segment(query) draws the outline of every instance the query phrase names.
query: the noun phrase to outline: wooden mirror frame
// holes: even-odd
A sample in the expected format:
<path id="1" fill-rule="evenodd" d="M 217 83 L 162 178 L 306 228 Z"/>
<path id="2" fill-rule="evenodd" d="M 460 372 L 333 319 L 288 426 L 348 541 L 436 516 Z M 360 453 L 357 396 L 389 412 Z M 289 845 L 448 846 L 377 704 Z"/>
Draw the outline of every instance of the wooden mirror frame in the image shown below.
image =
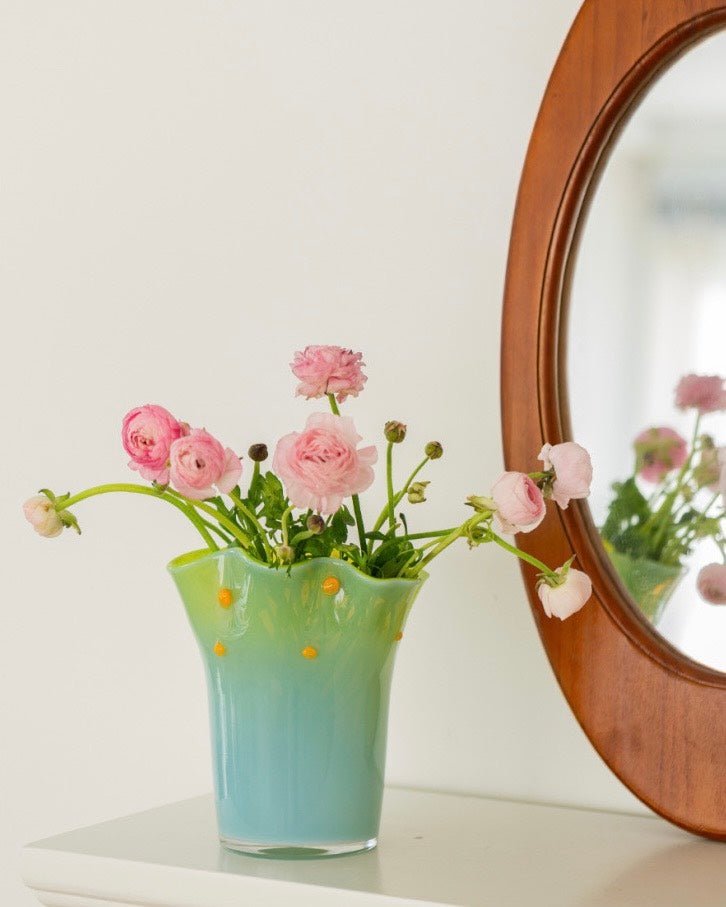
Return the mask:
<path id="1" fill-rule="evenodd" d="M 568 300 L 579 229 L 609 150 L 643 93 L 659 74 L 697 42 L 726 26 L 726 2 L 713 0 L 586 0 L 578 13 L 550 78 L 531 138 L 518 193 L 507 266 L 502 335 L 502 419 L 506 468 L 530 472 L 542 444 L 572 439 L 568 411 L 565 356 Z M 527 537 L 527 549 L 546 562 L 562 564 L 572 552 L 593 580 L 594 598 L 577 614 L 565 622 L 545 617 L 535 591 L 535 570 L 522 566 L 536 624 L 559 684 L 585 733 L 609 767 L 638 798 L 665 818 L 688 830 L 726 841 L 726 675 L 690 660 L 665 641 L 635 609 L 603 550 L 588 507 L 574 502 L 565 512 L 552 507 L 540 528 Z"/>

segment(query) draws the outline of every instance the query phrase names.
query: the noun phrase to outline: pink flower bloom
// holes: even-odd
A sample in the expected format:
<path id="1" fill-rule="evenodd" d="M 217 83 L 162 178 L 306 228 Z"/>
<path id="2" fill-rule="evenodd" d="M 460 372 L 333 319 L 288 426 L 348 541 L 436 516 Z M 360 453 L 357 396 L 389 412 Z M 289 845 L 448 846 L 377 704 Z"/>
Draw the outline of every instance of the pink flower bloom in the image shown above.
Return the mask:
<path id="1" fill-rule="evenodd" d="M 350 395 L 356 397 L 363 389 L 367 378 L 362 371 L 362 354 L 336 346 L 314 345 L 306 347 L 302 352 L 296 352 L 291 367 L 294 375 L 301 380 L 295 393 L 309 399 L 322 397 L 328 394 L 336 394 L 338 402 L 342 402 Z"/>
<path id="2" fill-rule="evenodd" d="M 169 454 L 172 443 L 186 433 L 186 426 L 179 422 L 163 407 L 156 405 L 143 405 L 132 410 L 123 418 L 122 429 L 122 442 L 125 450 L 131 458 L 128 464 L 130 468 L 139 472 L 143 478 L 165 484 L 169 482 Z"/>
<path id="3" fill-rule="evenodd" d="M 726 604 L 726 565 L 713 563 L 702 568 L 698 574 L 697 583 L 697 589 L 703 599 L 711 604 L 722 605 Z"/>
<path id="4" fill-rule="evenodd" d="M 51 501 L 44 495 L 36 495 L 27 500 L 23 506 L 24 515 L 31 524 L 37 533 L 46 538 L 58 537 L 63 532 L 63 524 Z"/>
<path id="5" fill-rule="evenodd" d="M 726 409 L 726 390 L 723 377 L 717 376 L 702 376 L 694 374 L 690 374 L 683 377 L 679 382 L 675 391 L 675 404 L 679 409 L 694 408 L 703 414 Z"/>
<path id="6" fill-rule="evenodd" d="M 504 472 L 491 489 L 491 496 L 497 507 L 496 517 L 503 531 L 508 534 L 532 531 L 540 524 L 545 515 L 546 505 L 541 491 L 528 475 L 522 472 Z"/>
<path id="7" fill-rule="evenodd" d="M 582 608 L 589 599 L 592 593 L 592 584 L 588 575 L 583 572 L 573 568 L 565 566 L 560 568 L 555 572 L 563 578 L 559 584 L 552 586 L 544 579 L 540 581 L 537 587 L 537 592 L 547 617 L 558 617 L 561 621 L 567 618 Z"/>
<path id="8" fill-rule="evenodd" d="M 229 448 L 224 448 L 220 442 L 203 429 L 193 429 L 188 436 L 179 438 L 171 444 L 170 457 L 171 462 L 170 471 L 171 482 L 178 491 L 191 499 L 202 500 L 213 496 L 217 493 L 227 493 L 233 489 L 238 482 L 242 471 L 242 465 L 238 456 Z"/>
<path id="9" fill-rule="evenodd" d="M 657 483 L 669 472 L 683 465 L 688 457 L 688 446 L 686 440 L 676 431 L 667 427 L 653 427 L 641 432 L 636 438 L 634 444 L 637 460 L 637 470 L 640 476 L 645 480 L 652 483 Z"/>
<path id="10" fill-rule="evenodd" d="M 304 432 L 292 432 L 278 441 L 272 464 L 273 470 L 282 480 L 291 503 L 301 509 L 309 508 L 322 514 L 331 514 L 338 510 L 344 498 L 364 491 L 372 484 L 374 477 L 372 466 L 377 460 L 377 451 L 373 445 L 358 450 L 357 445 L 361 438 L 357 433 L 352 419 L 327 413 L 315 413 L 308 418 Z"/>
<path id="11" fill-rule="evenodd" d="M 552 499 L 563 509 L 567 509 L 570 500 L 587 498 L 590 492 L 593 472 L 590 455 L 586 449 L 574 442 L 566 442 L 555 445 L 545 444 L 537 458 L 543 461 L 545 470 L 554 470 L 555 478 L 552 487 Z"/>

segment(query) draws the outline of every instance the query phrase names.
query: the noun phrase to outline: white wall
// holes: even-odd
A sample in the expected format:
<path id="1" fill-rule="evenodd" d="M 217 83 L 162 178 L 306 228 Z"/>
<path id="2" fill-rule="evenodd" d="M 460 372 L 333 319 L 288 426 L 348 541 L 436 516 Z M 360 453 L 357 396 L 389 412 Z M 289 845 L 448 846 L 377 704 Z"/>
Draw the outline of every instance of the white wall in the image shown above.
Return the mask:
<path id="1" fill-rule="evenodd" d="M 2 608 L 0 798 L 1 903 L 30 904 L 16 880 L 16 851 L 24 841 L 205 791 L 211 785 L 204 694 L 197 652 L 163 565 L 171 556 L 196 544 L 190 529 L 154 501 L 106 497 L 78 509 L 85 535 L 42 541 L 23 522 L 19 504 L 43 484 L 62 491 L 128 475 L 118 440 L 118 419 L 134 403 L 161 402 L 191 422 L 202 423 L 239 449 L 301 425 L 312 406 L 292 399 L 291 352 L 309 342 L 339 342 L 366 351 L 369 389 L 349 407 L 365 437 L 375 439 L 385 418 L 409 422 L 408 457 L 430 437 L 446 444 L 421 522 L 444 525 L 460 516 L 465 494 L 485 491 L 501 467 L 498 377 L 500 307 L 509 229 L 520 168 L 544 84 L 578 4 L 576 0 L 527 0 L 516 5 L 485 2 L 267 2 L 0 0 L 0 91 L 0 289 L 3 311 L 0 368 L 4 422 L 2 504 L 5 597 Z M 398 664 L 390 732 L 389 781 L 424 787 L 621 808 L 637 806 L 590 748 L 561 698 L 538 641 L 515 565 L 494 551 L 462 548 L 441 560 L 412 617 Z"/>

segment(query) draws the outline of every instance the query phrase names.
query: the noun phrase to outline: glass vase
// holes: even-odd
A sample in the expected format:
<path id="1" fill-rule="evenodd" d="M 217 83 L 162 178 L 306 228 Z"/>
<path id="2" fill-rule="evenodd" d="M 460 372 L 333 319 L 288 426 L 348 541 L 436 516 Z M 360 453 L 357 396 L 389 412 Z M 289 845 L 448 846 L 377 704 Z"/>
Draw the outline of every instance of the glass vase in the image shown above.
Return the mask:
<path id="1" fill-rule="evenodd" d="M 402 637 L 405 620 L 424 579 L 374 579 L 339 559 L 318 558 L 287 568 L 272 568 L 249 557 L 239 547 L 213 552 L 194 552 L 174 559 L 168 567 L 181 596 L 202 655 L 207 677 L 217 815 L 221 843 L 232 850 L 277 858 L 334 855 L 368 850 L 376 846 L 382 801 L 390 688 L 396 650 Z"/>
<path id="2" fill-rule="evenodd" d="M 635 558 L 611 548 L 608 552 L 611 560 L 624 584 L 639 608 L 649 621 L 655 625 L 661 618 L 666 606 L 678 583 L 687 571 L 684 567 L 665 564 L 645 558 Z"/>

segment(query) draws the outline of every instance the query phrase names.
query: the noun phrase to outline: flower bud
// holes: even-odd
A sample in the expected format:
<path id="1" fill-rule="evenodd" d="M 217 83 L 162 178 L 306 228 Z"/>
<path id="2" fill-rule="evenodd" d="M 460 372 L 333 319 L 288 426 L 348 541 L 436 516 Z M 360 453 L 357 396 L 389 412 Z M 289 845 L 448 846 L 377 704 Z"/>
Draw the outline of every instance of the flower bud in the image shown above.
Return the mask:
<path id="1" fill-rule="evenodd" d="M 319 534 L 323 532 L 325 528 L 325 520 L 318 514 L 312 514 L 306 521 L 307 530 L 315 534 Z"/>
<path id="2" fill-rule="evenodd" d="M 405 438 L 407 429 L 406 425 L 398 421 L 393 420 L 386 423 L 384 429 L 384 433 L 386 440 L 392 443 L 401 443 Z"/>
<path id="3" fill-rule="evenodd" d="M 414 504 L 422 503 L 426 501 L 425 493 L 426 487 L 430 483 L 426 480 L 421 482 L 415 482 L 410 485 L 407 494 L 409 503 Z"/>
<path id="4" fill-rule="evenodd" d="M 27 500 L 23 506 L 25 516 L 37 533 L 46 538 L 56 537 L 62 533 L 64 524 L 53 503 L 47 496 L 40 494 Z"/>
<path id="5" fill-rule="evenodd" d="M 275 554 L 279 563 L 284 564 L 291 564 L 294 559 L 294 549 L 288 545 L 280 545 L 275 548 Z"/>
<path id="6" fill-rule="evenodd" d="M 486 512 L 492 512 L 497 509 L 496 504 L 492 498 L 476 495 L 469 495 L 466 500 L 467 505 L 472 507 L 477 512 L 483 513 Z"/>
<path id="7" fill-rule="evenodd" d="M 251 460 L 255 462 L 264 462 L 268 457 L 268 450 L 267 445 L 263 443 L 251 445 L 248 451 L 248 455 Z"/>
<path id="8" fill-rule="evenodd" d="M 431 441 L 426 444 L 425 449 L 425 454 L 429 459 L 433 460 L 441 458 L 443 454 L 443 448 L 439 441 Z"/>

